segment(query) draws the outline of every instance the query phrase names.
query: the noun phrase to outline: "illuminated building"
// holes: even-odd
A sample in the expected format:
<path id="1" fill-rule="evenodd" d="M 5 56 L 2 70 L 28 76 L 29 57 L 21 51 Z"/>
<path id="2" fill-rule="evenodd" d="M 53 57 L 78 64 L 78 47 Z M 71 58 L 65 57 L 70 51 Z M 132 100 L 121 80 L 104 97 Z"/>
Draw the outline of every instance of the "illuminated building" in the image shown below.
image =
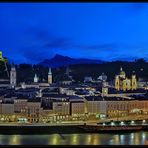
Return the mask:
<path id="1" fill-rule="evenodd" d="M 126 77 L 126 73 L 122 70 L 122 66 L 120 69 L 120 71 L 119 75 L 116 75 L 115 78 L 115 88 L 118 90 L 124 90 L 122 91 L 131 90 L 136 90 L 137 88 L 137 81 L 136 76 L 134 73 L 131 77 L 131 79 L 129 79 Z"/>
<path id="2" fill-rule="evenodd" d="M 104 96 L 108 95 L 108 87 L 102 87 L 102 95 Z"/>
<path id="3" fill-rule="evenodd" d="M 85 113 L 85 105 L 84 101 L 71 101 L 70 105 L 71 105 L 70 109 L 71 115 L 73 119 L 77 120 L 81 119 L 81 121 L 84 117 Z"/>
<path id="4" fill-rule="evenodd" d="M 41 99 L 40 98 L 37 98 L 33 99 L 29 99 L 27 103 L 27 107 L 28 111 L 27 109 L 28 117 L 28 121 L 31 122 L 39 122 L 40 118 L 41 108 Z"/>
<path id="5" fill-rule="evenodd" d="M 24 97 L 21 97 L 14 100 L 14 112 L 17 113 L 26 113 L 27 109 L 27 101 L 28 99 Z"/>
<path id="6" fill-rule="evenodd" d="M 86 103 L 86 112 L 90 117 L 91 118 L 96 118 L 97 115 L 98 118 L 106 116 L 107 112 L 106 114 L 106 103 L 107 105 L 106 101 L 103 101 L 103 98 L 100 96 L 87 96 L 85 97 Z"/>
<path id="7" fill-rule="evenodd" d="M 69 118 L 70 112 L 70 102 L 66 101 L 62 100 L 64 101 L 60 100 L 55 100 L 53 103 L 53 112 L 56 116 L 56 120 L 65 120 Z"/>
<path id="8" fill-rule="evenodd" d="M 52 109 L 45 107 L 44 106 L 41 110 L 40 122 L 41 121 L 46 123 L 47 122 L 52 122 L 54 119 L 55 114 L 54 114 Z"/>

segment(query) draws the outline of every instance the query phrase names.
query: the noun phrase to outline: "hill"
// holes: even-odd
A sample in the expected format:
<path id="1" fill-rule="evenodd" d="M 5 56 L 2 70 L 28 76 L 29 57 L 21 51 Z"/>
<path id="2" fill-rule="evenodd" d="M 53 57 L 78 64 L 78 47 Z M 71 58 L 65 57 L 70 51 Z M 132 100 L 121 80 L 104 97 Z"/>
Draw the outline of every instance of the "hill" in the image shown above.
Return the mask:
<path id="1" fill-rule="evenodd" d="M 47 60 L 49 59 L 46 59 L 38 64 L 38 65 L 42 65 L 42 66 L 55 68 L 65 66 L 79 64 L 91 64 L 95 63 L 96 64 L 100 64 L 104 62 L 100 60 L 86 59 L 82 58 L 78 59 L 67 57 L 69 56 L 64 56 L 57 54 L 53 57 L 54 58 Z"/>

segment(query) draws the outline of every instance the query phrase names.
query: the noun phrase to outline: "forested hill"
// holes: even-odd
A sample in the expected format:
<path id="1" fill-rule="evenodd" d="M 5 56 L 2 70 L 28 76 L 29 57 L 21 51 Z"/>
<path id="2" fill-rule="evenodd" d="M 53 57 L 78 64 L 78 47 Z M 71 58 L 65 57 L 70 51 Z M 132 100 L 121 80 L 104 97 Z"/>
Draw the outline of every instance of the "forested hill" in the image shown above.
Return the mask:
<path id="1" fill-rule="evenodd" d="M 142 59 L 139 59 L 133 62 L 122 61 L 108 62 L 97 64 L 80 64 L 70 65 L 69 67 L 71 72 L 70 73 L 76 81 L 83 81 L 85 76 L 91 76 L 94 78 L 96 78 L 104 72 L 108 77 L 108 80 L 110 80 L 114 79 L 115 75 L 119 73 L 120 69 L 121 66 L 126 73 L 129 78 L 134 70 L 138 78 L 140 77 L 144 78 L 148 78 L 148 62 L 147 62 Z M 40 81 L 47 81 L 48 69 L 47 67 L 44 67 L 40 65 L 20 64 L 21 65 L 16 65 L 17 73 L 17 78 L 18 82 L 32 82 L 35 73 L 40 77 Z M 58 68 L 52 68 L 53 77 L 54 81 L 56 81 L 60 75 L 64 74 L 66 70 L 66 67 L 60 67 Z M 0 78 L 6 77 L 6 72 L 3 70 L 5 69 L 3 63 L 0 62 Z M 10 71 L 10 66 L 8 63 L 8 68 Z"/>

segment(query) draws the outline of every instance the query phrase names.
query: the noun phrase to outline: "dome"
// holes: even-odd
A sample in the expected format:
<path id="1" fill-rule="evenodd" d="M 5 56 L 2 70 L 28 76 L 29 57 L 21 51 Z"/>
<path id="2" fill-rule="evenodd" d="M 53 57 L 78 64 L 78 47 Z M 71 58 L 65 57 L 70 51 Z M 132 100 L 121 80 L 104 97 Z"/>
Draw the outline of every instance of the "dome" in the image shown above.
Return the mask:
<path id="1" fill-rule="evenodd" d="M 121 70 L 120 75 L 125 75 L 125 73 L 126 72 L 122 71 Z"/>
<path id="2" fill-rule="evenodd" d="M 125 75 L 125 73 L 122 69 L 122 66 L 120 69 L 120 75 Z"/>

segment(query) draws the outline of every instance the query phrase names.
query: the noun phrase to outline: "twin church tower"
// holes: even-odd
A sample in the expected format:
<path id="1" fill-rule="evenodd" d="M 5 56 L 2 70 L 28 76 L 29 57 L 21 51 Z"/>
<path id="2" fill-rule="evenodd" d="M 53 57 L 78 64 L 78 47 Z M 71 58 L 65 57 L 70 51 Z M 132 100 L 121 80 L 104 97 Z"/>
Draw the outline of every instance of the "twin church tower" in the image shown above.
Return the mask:
<path id="1" fill-rule="evenodd" d="M 121 66 L 120 71 L 120 73 L 119 74 L 115 76 L 115 89 L 120 90 L 126 91 L 127 90 L 136 90 L 137 88 L 137 81 L 135 73 L 134 75 L 133 73 L 131 77 L 129 80 L 126 76 L 126 74 L 123 70 Z"/>
<path id="2" fill-rule="evenodd" d="M 48 83 L 51 84 L 52 84 L 52 75 L 51 68 L 49 68 L 48 75 Z M 34 79 L 34 83 L 37 83 L 39 81 L 39 77 L 38 79 L 37 74 L 35 74 Z"/>

